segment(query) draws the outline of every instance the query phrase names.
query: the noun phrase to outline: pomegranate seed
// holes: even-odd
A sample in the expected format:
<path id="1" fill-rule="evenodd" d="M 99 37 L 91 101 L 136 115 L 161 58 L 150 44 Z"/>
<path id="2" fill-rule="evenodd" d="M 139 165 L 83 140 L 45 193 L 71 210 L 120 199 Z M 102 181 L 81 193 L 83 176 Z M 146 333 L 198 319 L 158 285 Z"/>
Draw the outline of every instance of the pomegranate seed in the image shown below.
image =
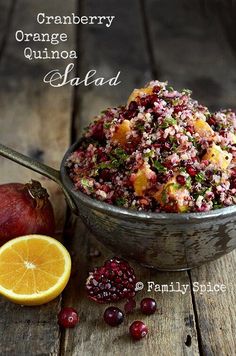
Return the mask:
<path id="1" fill-rule="evenodd" d="M 70 307 L 64 307 L 60 312 L 58 315 L 58 323 L 61 327 L 68 328 L 72 328 L 78 323 L 79 319 L 78 315 L 76 310 Z"/>
<path id="2" fill-rule="evenodd" d="M 186 183 L 186 178 L 185 177 L 181 175 L 177 175 L 176 180 L 180 185 L 185 185 Z"/>
<path id="3" fill-rule="evenodd" d="M 186 166 L 187 173 L 192 177 L 193 177 L 197 174 L 197 170 L 194 168 L 190 166 L 188 166 L 187 168 Z"/>
<path id="4" fill-rule="evenodd" d="M 146 336 L 148 332 L 148 329 L 146 325 L 141 321 L 134 321 L 130 326 L 129 330 L 131 337 L 135 340 L 139 340 Z"/>
<path id="5" fill-rule="evenodd" d="M 127 298 L 133 298 L 135 294 L 136 277 L 135 276 L 134 271 L 128 263 L 124 260 L 117 257 L 115 257 L 105 262 L 104 266 L 95 268 L 90 274 L 87 280 L 86 284 L 86 288 L 89 298 L 97 302 L 102 303 L 108 303 L 116 301 Z"/>
<path id="6" fill-rule="evenodd" d="M 128 314 L 133 313 L 133 312 L 136 307 L 136 303 L 134 299 L 131 299 L 127 301 L 124 306 L 125 313 Z"/>
<path id="7" fill-rule="evenodd" d="M 230 189 L 235 189 L 236 187 L 236 178 L 235 177 L 231 180 L 230 185 Z"/>
<path id="8" fill-rule="evenodd" d="M 145 298 L 141 301 L 140 306 L 140 308 L 143 314 L 149 315 L 154 314 L 157 308 L 157 305 L 155 300 L 151 298 Z"/>
<path id="9" fill-rule="evenodd" d="M 115 307 L 109 307 L 105 310 L 103 318 L 105 322 L 109 325 L 114 327 L 119 325 L 123 322 L 124 318 L 124 314 L 123 313 L 119 308 Z"/>

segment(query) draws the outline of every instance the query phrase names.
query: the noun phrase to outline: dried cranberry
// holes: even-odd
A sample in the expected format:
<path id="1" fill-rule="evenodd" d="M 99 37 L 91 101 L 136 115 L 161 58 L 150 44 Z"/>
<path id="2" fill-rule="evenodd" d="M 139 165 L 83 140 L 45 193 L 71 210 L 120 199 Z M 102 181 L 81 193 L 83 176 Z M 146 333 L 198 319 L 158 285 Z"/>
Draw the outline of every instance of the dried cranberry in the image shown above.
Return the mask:
<path id="1" fill-rule="evenodd" d="M 115 307 L 108 307 L 105 311 L 103 317 L 105 322 L 109 325 L 114 327 L 119 325 L 123 322 L 124 318 L 124 314 L 123 313 L 119 308 Z"/>
<path id="2" fill-rule="evenodd" d="M 60 312 L 58 315 L 58 323 L 61 327 L 68 328 L 72 328 L 78 323 L 79 319 L 78 315 L 76 310 L 70 307 L 64 307 Z"/>
<path id="3" fill-rule="evenodd" d="M 235 189 L 236 187 L 236 180 L 235 176 L 232 180 L 231 178 L 230 185 L 230 189 Z"/>
<path id="4" fill-rule="evenodd" d="M 175 106 L 174 107 L 174 113 L 177 113 L 182 112 L 187 108 L 183 105 L 177 105 Z"/>
<path id="5" fill-rule="evenodd" d="M 103 169 L 101 170 L 99 175 L 102 180 L 105 181 L 109 181 L 111 178 L 111 173 L 109 169 Z"/>
<path id="6" fill-rule="evenodd" d="M 140 308 L 142 312 L 143 313 L 147 315 L 149 315 L 154 314 L 157 308 L 157 305 L 155 300 L 151 298 L 145 298 L 141 301 L 140 306 Z"/>
<path id="7" fill-rule="evenodd" d="M 148 331 L 148 329 L 146 325 L 141 321 L 134 321 L 130 326 L 129 330 L 131 337 L 135 340 L 139 340 L 143 338 L 147 335 Z"/>
<path id="8" fill-rule="evenodd" d="M 99 141 L 103 141 L 105 139 L 105 135 L 103 127 L 103 122 L 100 122 L 95 125 L 94 126 L 92 130 L 92 137 L 97 140 Z"/>
<path id="9" fill-rule="evenodd" d="M 188 126 L 187 125 L 186 130 L 192 134 L 194 134 L 194 128 L 192 126 Z"/>
<path id="10" fill-rule="evenodd" d="M 194 168 L 190 166 L 187 166 L 186 169 L 187 173 L 192 177 L 193 177 L 197 174 L 197 170 Z"/>
<path id="11" fill-rule="evenodd" d="M 208 117 L 207 123 L 208 121 L 208 124 L 212 126 L 216 125 L 216 120 L 212 115 L 209 119 Z"/>
<path id="12" fill-rule="evenodd" d="M 182 175 L 177 175 L 176 179 L 177 183 L 179 183 L 181 185 L 185 185 L 186 183 L 186 178 Z"/>

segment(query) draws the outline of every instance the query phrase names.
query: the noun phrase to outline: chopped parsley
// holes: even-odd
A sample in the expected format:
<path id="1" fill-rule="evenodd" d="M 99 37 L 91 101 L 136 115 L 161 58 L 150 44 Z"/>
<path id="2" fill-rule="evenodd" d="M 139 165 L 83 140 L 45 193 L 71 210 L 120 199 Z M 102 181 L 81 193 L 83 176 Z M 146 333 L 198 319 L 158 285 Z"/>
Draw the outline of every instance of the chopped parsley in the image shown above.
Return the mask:
<path id="1" fill-rule="evenodd" d="M 103 125 L 105 129 L 109 129 L 111 126 L 112 122 L 105 122 L 104 125 Z"/>
<path id="2" fill-rule="evenodd" d="M 202 172 L 198 172 L 200 173 L 196 174 L 195 179 L 198 183 L 202 183 L 205 179 L 205 174 Z"/>
<path id="3" fill-rule="evenodd" d="M 127 203 L 127 199 L 126 199 L 122 197 L 118 198 L 116 200 L 116 205 L 119 206 L 123 206 Z"/>
<path id="4" fill-rule="evenodd" d="M 166 172 L 167 170 L 167 168 L 160 163 L 160 162 L 156 160 L 157 161 L 153 161 L 153 166 L 160 172 Z"/>
<path id="5" fill-rule="evenodd" d="M 169 117 L 165 118 L 163 122 L 160 126 L 160 127 L 166 129 L 164 128 L 168 128 L 170 126 L 176 125 L 177 123 L 176 119 L 175 119 L 172 117 Z"/>

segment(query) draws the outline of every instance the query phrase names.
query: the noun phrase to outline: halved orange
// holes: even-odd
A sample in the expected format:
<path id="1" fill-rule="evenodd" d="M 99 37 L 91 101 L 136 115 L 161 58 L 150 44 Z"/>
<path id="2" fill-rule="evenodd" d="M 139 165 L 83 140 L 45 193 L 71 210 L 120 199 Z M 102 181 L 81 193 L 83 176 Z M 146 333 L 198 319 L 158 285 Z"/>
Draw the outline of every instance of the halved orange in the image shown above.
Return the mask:
<path id="1" fill-rule="evenodd" d="M 0 293 L 8 299 L 18 304 L 27 305 L 38 305 L 46 303 L 57 297 L 64 289 L 69 279 L 71 270 L 71 259 L 69 253 L 63 245 L 55 239 L 50 237 L 39 235 L 29 235 L 16 238 L 9 241 L 0 248 Z"/>

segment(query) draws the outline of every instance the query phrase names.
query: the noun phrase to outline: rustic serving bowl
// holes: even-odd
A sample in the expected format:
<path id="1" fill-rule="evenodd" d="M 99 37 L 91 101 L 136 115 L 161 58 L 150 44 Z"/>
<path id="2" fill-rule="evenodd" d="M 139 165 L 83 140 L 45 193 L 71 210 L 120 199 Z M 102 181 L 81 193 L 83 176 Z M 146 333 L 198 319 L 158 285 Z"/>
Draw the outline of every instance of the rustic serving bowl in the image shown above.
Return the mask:
<path id="1" fill-rule="evenodd" d="M 97 238 L 102 243 L 116 254 L 133 259 L 145 266 L 168 271 L 177 271 L 190 269 L 216 259 L 233 250 L 236 246 L 236 206 L 228 207 L 201 213 L 153 213 L 139 212 L 110 205 L 91 198 L 75 189 L 73 184 L 68 175 L 65 163 L 70 154 L 75 150 L 79 142 L 69 148 L 64 157 L 61 164 L 60 172 L 8 148 L 0 144 L 0 155 L 10 159 L 24 166 L 44 175 L 57 182 L 61 187 L 68 203 L 73 212 L 80 216 L 84 222 Z"/>

